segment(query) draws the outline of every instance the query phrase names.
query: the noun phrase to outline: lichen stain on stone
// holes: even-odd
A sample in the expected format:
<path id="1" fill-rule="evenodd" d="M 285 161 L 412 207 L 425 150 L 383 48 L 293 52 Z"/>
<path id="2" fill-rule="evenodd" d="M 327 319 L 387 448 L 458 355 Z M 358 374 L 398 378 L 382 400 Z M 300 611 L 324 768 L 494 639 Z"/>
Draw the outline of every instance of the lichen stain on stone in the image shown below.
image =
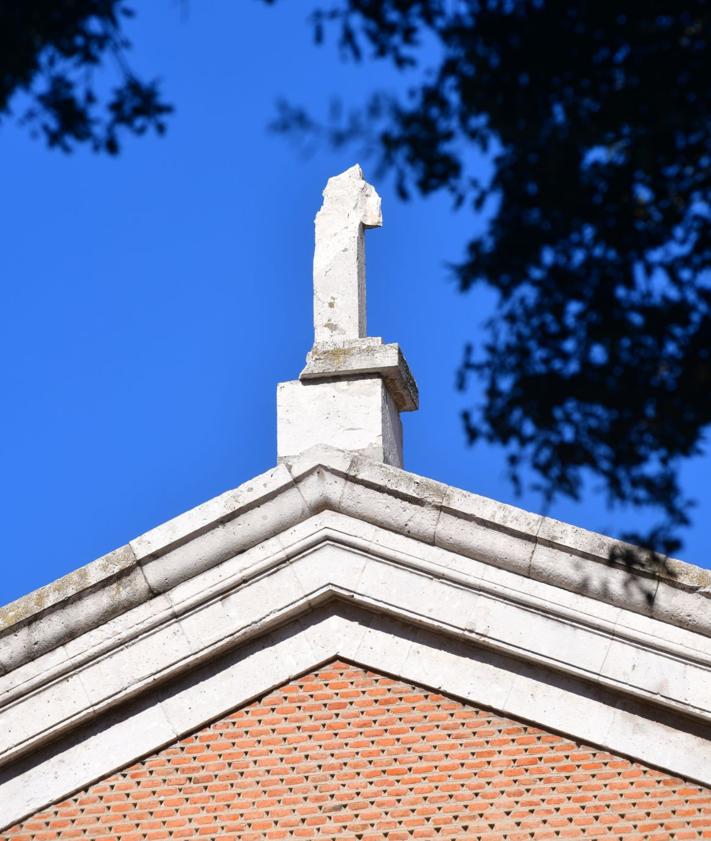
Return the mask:
<path id="1" fill-rule="evenodd" d="M 680 582 L 689 587 L 695 588 L 704 595 L 711 594 L 711 570 L 705 569 L 688 564 L 686 562 L 670 559 L 667 563 L 668 574 L 661 577 L 670 578 L 675 581 Z"/>
<path id="2" fill-rule="evenodd" d="M 328 363 L 332 368 L 339 368 L 347 362 L 350 355 L 348 348 L 344 347 L 338 347 L 322 351 L 319 355 L 321 359 Z"/>
<path id="3" fill-rule="evenodd" d="M 108 573 L 113 572 L 113 563 L 102 558 L 67 574 L 61 578 L 24 596 L 0 609 L 0 632 L 32 618 L 43 611 L 75 596 L 91 584 L 89 567 L 99 564 L 108 566 Z"/>
<path id="4" fill-rule="evenodd" d="M 37 613 L 41 612 L 47 605 L 50 592 L 60 592 L 64 589 L 62 585 L 63 579 L 59 581 L 37 590 L 8 605 L 0 610 L 0 630 L 4 629 L 17 624 Z"/>

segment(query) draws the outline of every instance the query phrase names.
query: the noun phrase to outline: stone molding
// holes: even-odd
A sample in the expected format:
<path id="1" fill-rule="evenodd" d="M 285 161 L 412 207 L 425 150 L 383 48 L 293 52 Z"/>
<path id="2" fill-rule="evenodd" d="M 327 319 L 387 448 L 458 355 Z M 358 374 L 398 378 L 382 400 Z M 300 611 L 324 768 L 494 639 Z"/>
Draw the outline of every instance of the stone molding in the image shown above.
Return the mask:
<path id="1" fill-rule="evenodd" d="M 0 678 L 0 764 L 11 763 L 79 727 L 104 719 L 113 709 L 241 645 L 268 635 L 276 628 L 336 598 L 381 616 L 466 647 L 470 659 L 493 655 L 505 658 L 513 671 L 539 669 L 577 686 L 577 693 L 606 692 L 615 700 L 599 724 L 603 742 L 572 715 L 560 719 L 561 709 L 551 707 L 548 718 L 478 696 L 477 702 L 623 753 L 664 769 L 709 783 L 700 770 L 700 756 L 711 760 L 711 639 L 515 574 L 327 509 L 244 552 L 202 572 Z M 631 744 L 612 727 L 608 717 L 637 703 L 653 710 L 660 732 Z M 706 733 L 705 737 L 682 732 L 685 752 L 670 751 L 667 718 L 682 715 Z M 366 666 L 390 672 L 388 664 L 375 649 Z M 436 687 L 457 695 L 454 687 L 439 683 Z M 339 647 L 331 656 L 350 656 Z M 686 753 L 692 738 L 693 756 Z"/>
<path id="2" fill-rule="evenodd" d="M 144 695 L 100 719 L 100 726 L 87 724 L 0 772 L 0 828 L 9 826 L 26 816 L 151 753 L 287 681 L 337 657 L 555 731 L 708 785 L 711 781 L 711 743 L 708 728 L 689 725 L 682 717 L 660 715 L 632 699 L 621 701 L 603 687 L 556 674 L 536 664 L 521 662 L 497 651 L 392 616 L 348 602 L 345 593 L 321 607 L 314 596 L 309 612 L 298 616 L 287 607 L 257 634 L 202 665 L 193 664 L 171 683 L 150 682 Z M 199 623 L 183 629 L 184 644 L 209 630 Z M 322 555 L 323 565 L 334 566 L 334 558 Z"/>
<path id="3" fill-rule="evenodd" d="M 316 381 L 329 378 L 375 375 L 381 376 L 399 412 L 416 411 L 419 405 L 419 397 L 417 385 L 398 344 L 383 344 L 381 338 L 369 337 L 341 342 L 316 343 L 307 356 L 307 364 L 300 374 L 300 381 Z"/>
<path id="4" fill-rule="evenodd" d="M 182 582 L 325 510 L 335 511 L 498 568 L 701 634 L 711 636 L 711 572 L 677 561 L 668 561 L 664 572 L 634 571 L 609 563 L 610 553 L 621 544 L 609 538 L 347 453 L 321 445 L 163 524 L 104 557 L 0 609 L 0 674 L 7 673 L 161 594 Z"/>

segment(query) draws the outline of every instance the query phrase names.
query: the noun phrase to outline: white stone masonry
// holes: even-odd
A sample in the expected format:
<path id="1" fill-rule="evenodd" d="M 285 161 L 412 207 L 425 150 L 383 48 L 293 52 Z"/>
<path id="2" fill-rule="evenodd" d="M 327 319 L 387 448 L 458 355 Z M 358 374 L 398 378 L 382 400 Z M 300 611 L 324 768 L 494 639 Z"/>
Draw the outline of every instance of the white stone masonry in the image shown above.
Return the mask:
<path id="1" fill-rule="evenodd" d="M 366 336 L 365 229 L 382 225 L 381 198 L 366 180 L 358 164 L 329 179 L 323 194 L 324 202 L 315 219 L 315 247 L 313 268 L 314 330 L 315 342 L 299 379 L 279 384 L 277 392 L 277 448 L 279 461 L 295 457 L 316 444 L 326 444 L 399 467 L 403 466 L 401 411 L 415 411 L 419 404 L 417 387 L 397 343 L 384 345 L 381 338 Z"/>
<path id="2" fill-rule="evenodd" d="M 381 199 L 373 187 L 365 181 L 361 167 L 357 164 L 341 174 L 330 178 L 323 192 L 324 202 L 315 219 L 316 234 L 313 267 L 314 297 L 314 323 L 315 343 L 366 337 L 366 307 L 364 228 L 382 227 Z"/>

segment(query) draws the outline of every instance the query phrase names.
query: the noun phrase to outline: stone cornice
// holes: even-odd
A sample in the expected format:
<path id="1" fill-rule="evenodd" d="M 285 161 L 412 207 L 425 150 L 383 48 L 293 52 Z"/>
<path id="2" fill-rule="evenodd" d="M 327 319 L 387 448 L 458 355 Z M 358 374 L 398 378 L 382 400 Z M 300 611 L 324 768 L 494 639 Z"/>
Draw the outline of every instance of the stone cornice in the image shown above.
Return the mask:
<path id="1" fill-rule="evenodd" d="M 0 764 L 6 763 L 101 715 L 155 685 L 167 681 L 335 597 L 351 600 L 367 609 L 449 637 L 595 685 L 671 713 L 680 713 L 711 725 L 711 642 L 705 637 L 486 564 L 327 509 L 233 557 L 205 569 L 173 587 L 0 678 Z M 178 541 L 174 552 L 187 545 Z"/>
<path id="2" fill-rule="evenodd" d="M 703 634 L 711 636 L 711 572 L 676 561 L 667 562 L 664 572 L 633 570 L 610 562 L 611 553 L 620 546 L 615 540 L 547 518 L 328 447 L 317 447 L 290 463 L 280 466 L 173 519 L 102 558 L 0 610 L 0 669 L 6 673 L 167 591 L 179 583 L 242 552 L 321 511 L 332 510 L 517 574 Z"/>
<path id="3" fill-rule="evenodd" d="M 383 344 L 380 338 L 365 338 L 348 341 L 315 344 L 307 356 L 307 363 L 300 375 L 301 381 L 317 381 L 321 379 L 348 376 L 361 376 L 377 374 L 382 377 L 399 411 L 416 411 L 419 404 L 419 396 L 416 383 L 398 344 Z"/>

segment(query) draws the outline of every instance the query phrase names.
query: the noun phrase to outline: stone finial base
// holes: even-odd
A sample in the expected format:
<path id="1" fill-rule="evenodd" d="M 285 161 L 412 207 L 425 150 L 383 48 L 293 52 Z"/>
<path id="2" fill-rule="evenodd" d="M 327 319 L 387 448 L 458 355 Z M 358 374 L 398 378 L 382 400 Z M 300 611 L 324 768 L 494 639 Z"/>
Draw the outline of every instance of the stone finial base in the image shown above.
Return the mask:
<path id="1" fill-rule="evenodd" d="M 384 344 L 380 337 L 366 337 L 358 339 L 335 342 L 320 342 L 315 344 L 307 356 L 307 364 L 299 376 L 302 381 L 322 380 L 326 378 L 377 374 L 383 378 L 390 394 L 399 411 L 414 411 L 418 409 L 419 399 L 418 388 L 398 344 Z"/>
<path id="2" fill-rule="evenodd" d="M 279 461 L 295 457 L 315 444 L 324 444 L 361 454 L 371 459 L 402 468 L 402 427 L 398 409 L 382 377 L 370 375 L 361 376 L 349 374 L 347 378 L 336 378 L 318 381 L 291 381 L 278 384 L 277 392 L 277 452 Z"/>
<path id="3" fill-rule="evenodd" d="M 417 410 L 419 399 L 417 387 L 398 345 L 384 343 L 379 337 L 365 337 L 337 342 L 317 342 L 308 354 L 307 363 L 298 380 L 279 384 L 277 395 L 277 447 L 279 460 L 292 458 L 315 444 L 323 444 L 358 453 L 377 461 L 399 467 L 403 466 L 402 427 L 399 412 Z"/>

